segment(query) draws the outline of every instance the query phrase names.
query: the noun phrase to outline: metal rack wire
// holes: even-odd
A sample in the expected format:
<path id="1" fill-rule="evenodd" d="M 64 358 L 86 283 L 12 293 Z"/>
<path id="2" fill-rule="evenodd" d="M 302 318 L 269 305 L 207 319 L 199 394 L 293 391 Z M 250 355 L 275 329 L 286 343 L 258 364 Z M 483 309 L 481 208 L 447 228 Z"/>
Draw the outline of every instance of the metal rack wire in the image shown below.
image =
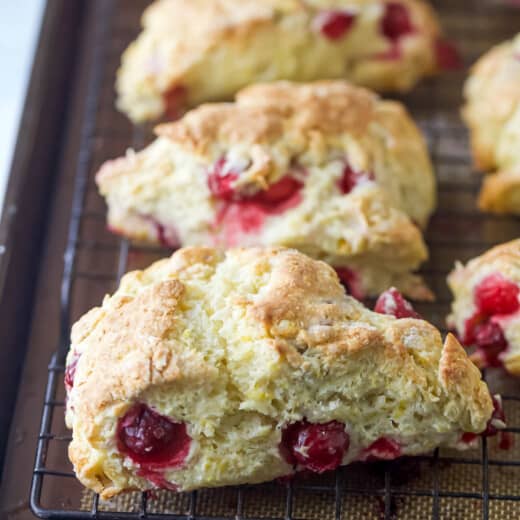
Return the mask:
<path id="1" fill-rule="evenodd" d="M 269 520 L 378 518 L 484 518 L 520 517 L 520 437 L 510 452 L 501 452 L 493 440 L 481 439 L 479 448 L 461 453 L 445 450 L 412 459 L 351 466 L 326 475 L 297 479 L 289 483 L 211 490 L 182 494 L 160 491 L 152 495 L 136 493 L 109 503 L 102 502 L 96 494 L 85 492 L 76 481 L 66 455 L 70 435 L 63 427 L 64 398 L 63 375 L 71 323 L 116 286 L 122 274 L 129 269 L 143 267 L 167 252 L 136 246 L 110 236 L 104 229 L 104 207 L 95 192 L 92 175 L 101 160 L 117 155 L 130 140 L 139 149 L 149 136 L 147 129 L 130 130 L 129 126 L 110 123 L 113 115 L 112 80 L 120 53 L 138 27 L 120 21 L 123 0 L 104 0 L 96 3 L 96 43 L 85 103 L 80 152 L 78 160 L 61 295 L 61 336 L 57 351 L 50 363 L 30 498 L 33 512 L 41 518 L 74 519 L 170 518 L 188 520 L 223 520 L 260 519 Z M 519 220 L 494 218 L 478 214 L 473 207 L 480 179 L 472 174 L 465 132 L 456 113 L 462 75 L 428 82 L 404 99 L 420 123 L 427 137 L 439 179 L 440 207 L 427 234 L 432 257 L 422 272 L 439 297 L 436 303 L 419 306 L 419 311 L 442 328 L 450 299 L 444 280 L 455 259 L 466 260 L 495 244 L 516 237 L 519 227 Z M 476 0 L 469 2 L 436 1 L 440 12 L 447 13 L 445 23 L 459 38 L 467 59 L 471 61 L 492 43 L 511 35 L 520 25 L 520 11 L 516 15 Z M 520 435 L 520 386 L 498 374 L 486 374 L 494 390 L 504 392 L 504 402 L 512 436 Z M 139 0 L 125 1 L 124 11 L 138 13 L 145 4 Z M 485 21 L 498 14 L 490 30 Z M 471 10 L 473 20 L 465 14 Z"/>

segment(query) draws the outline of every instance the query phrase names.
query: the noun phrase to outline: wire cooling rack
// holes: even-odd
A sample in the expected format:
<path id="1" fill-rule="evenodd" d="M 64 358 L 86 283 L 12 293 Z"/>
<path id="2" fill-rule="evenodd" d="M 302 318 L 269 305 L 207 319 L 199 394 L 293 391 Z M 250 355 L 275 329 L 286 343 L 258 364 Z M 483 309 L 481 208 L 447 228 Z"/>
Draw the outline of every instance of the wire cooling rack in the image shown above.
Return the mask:
<path id="1" fill-rule="evenodd" d="M 478 448 L 463 452 L 439 450 L 424 456 L 388 462 L 353 465 L 325 475 L 298 478 L 291 482 L 198 491 L 185 494 L 159 490 L 153 494 L 133 493 L 105 502 L 83 488 L 75 479 L 66 453 L 70 435 L 63 423 L 65 393 L 63 385 L 64 360 L 68 348 L 70 325 L 82 314 L 101 301 L 102 296 L 113 291 L 124 271 L 144 267 L 168 252 L 157 249 L 134 246 L 109 234 L 105 228 L 105 208 L 95 189 L 93 175 L 103 160 L 120 155 L 130 143 L 139 149 L 152 136 L 148 128 L 133 129 L 114 109 L 113 80 L 121 52 L 137 32 L 139 15 L 148 2 L 139 0 L 93 0 L 95 45 L 85 101 L 80 152 L 78 158 L 73 202 L 62 283 L 61 340 L 50 364 L 30 497 L 33 512 L 41 518 L 91 519 L 164 518 L 199 520 L 263 519 L 267 520 L 390 519 L 433 519 L 520 518 L 520 437 L 511 450 L 501 451 L 494 439 L 481 439 Z M 465 261 L 495 244 L 518 237 L 520 226 L 518 220 L 485 216 L 475 210 L 475 199 L 480 180 L 471 168 L 466 132 L 458 116 L 461 87 L 465 71 L 426 82 L 403 99 L 425 132 L 439 180 L 439 207 L 426 236 L 432 255 L 422 272 L 439 299 L 434 303 L 418 305 L 418 311 L 442 329 L 450 300 L 444 278 L 456 259 Z M 520 11 L 491 1 L 443 0 L 436 3 L 448 32 L 458 43 L 468 65 L 492 45 L 511 36 L 520 29 Z M 499 372 L 487 372 L 486 377 L 493 391 L 502 392 L 511 435 L 518 438 L 520 433 L 520 384 Z"/>

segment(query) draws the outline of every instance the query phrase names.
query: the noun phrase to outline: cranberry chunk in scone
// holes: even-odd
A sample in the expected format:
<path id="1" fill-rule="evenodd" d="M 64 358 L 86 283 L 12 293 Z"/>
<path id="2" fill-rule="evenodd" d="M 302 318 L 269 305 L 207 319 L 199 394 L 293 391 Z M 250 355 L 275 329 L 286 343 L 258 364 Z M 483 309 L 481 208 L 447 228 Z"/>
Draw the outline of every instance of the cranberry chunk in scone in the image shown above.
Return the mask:
<path id="1" fill-rule="evenodd" d="M 338 187 L 343 194 L 347 194 L 351 192 L 354 188 L 360 184 L 376 180 L 374 174 L 370 172 L 362 172 L 356 171 L 347 163 L 344 168 L 342 176 L 338 183 Z"/>
<path id="2" fill-rule="evenodd" d="M 398 442 L 392 439 L 385 437 L 381 437 L 372 443 L 369 447 L 364 450 L 360 459 L 365 461 L 386 460 L 393 460 L 401 456 L 402 454 L 401 448 Z"/>
<path id="3" fill-rule="evenodd" d="M 520 303 L 519 299 L 520 289 L 517 284 L 504 278 L 501 274 L 497 273 L 484 278 L 475 289 L 475 302 L 479 311 L 482 313 L 490 315 L 501 314 L 510 314 L 516 312 L 520 307 Z"/>
<path id="4" fill-rule="evenodd" d="M 404 36 L 415 31 L 411 20 L 409 10 L 403 4 L 396 2 L 388 2 L 385 6 L 385 11 L 381 23 L 381 32 L 389 39 L 395 42 Z"/>
<path id="5" fill-rule="evenodd" d="M 332 421 L 322 424 L 313 424 L 304 420 L 288 426 L 284 429 L 280 448 L 284 457 L 289 463 L 311 471 L 320 473 L 335 469 L 341 465 L 343 458 L 349 447 L 350 441 L 344 425 L 336 421 Z"/>
<path id="6" fill-rule="evenodd" d="M 117 441 L 118 449 L 142 468 L 151 470 L 161 468 L 181 467 L 189 454 L 191 440 L 187 432 L 186 424 L 174 422 L 167 417 L 161 415 L 143 403 L 136 403 L 119 421 L 117 427 Z"/>
<path id="7" fill-rule="evenodd" d="M 362 301 L 366 296 L 362 286 L 361 276 L 352 269 L 345 267 L 334 267 L 339 279 L 346 289 L 349 294 L 358 300 Z"/>
<path id="8" fill-rule="evenodd" d="M 462 340 L 465 345 L 478 347 L 474 357 L 485 366 L 502 366 L 501 355 L 508 347 L 508 343 L 501 325 L 500 318 L 516 313 L 520 307 L 519 297 L 520 289 L 517 284 L 505 278 L 499 273 L 494 273 L 481 280 L 474 290 L 474 302 L 476 310 L 465 322 Z"/>
<path id="9" fill-rule="evenodd" d="M 267 217 L 281 214 L 286 211 L 299 205 L 302 199 L 300 192 L 304 184 L 290 172 L 280 179 L 272 184 L 266 189 L 261 189 L 253 193 L 238 190 L 235 185 L 241 173 L 238 169 L 230 167 L 225 158 L 221 158 L 213 167 L 208 176 L 208 186 L 212 194 L 221 204 L 217 214 L 214 226 L 216 230 L 220 230 L 226 244 L 232 246 L 239 244 L 243 235 L 254 234 L 261 230 Z"/>
<path id="10" fill-rule="evenodd" d="M 412 304 L 404 298 L 400 292 L 395 288 L 393 287 L 380 295 L 374 308 L 374 311 L 381 314 L 385 314 L 394 316 L 399 319 L 404 318 L 408 318 L 423 319 L 413 308 Z"/>
<path id="11" fill-rule="evenodd" d="M 64 380 L 65 388 L 68 394 L 74 386 L 74 380 L 77 366 L 80 356 L 75 350 L 71 354 L 71 359 L 68 363 L 65 369 Z"/>
<path id="12" fill-rule="evenodd" d="M 235 195 L 235 191 L 233 185 L 239 177 L 240 171 L 230 168 L 226 159 L 222 156 L 212 167 L 208 174 L 208 186 L 213 196 L 220 199 L 227 200 L 232 200 Z"/>
<path id="13" fill-rule="evenodd" d="M 474 349 L 470 358 L 480 367 L 503 367 L 511 374 L 520 376 L 520 238 L 494 247 L 480 256 L 470 260 L 466 265 L 458 263 L 447 279 L 450 288 L 454 295 L 451 314 L 447 317 L 447 324 L 459 335 L 462 345 Z"/>
<path id="14" fill-rule="evenodd" d="M 356 17 L 354 13 L 344 10 L 332 10 L 330 11 L 324 11 L 318 14 L 314 19 L 313 24 L 314 28 L 326 38 L 332 41 L 338 40 L 344 37 L 349 32 L 353 25 Z"/>

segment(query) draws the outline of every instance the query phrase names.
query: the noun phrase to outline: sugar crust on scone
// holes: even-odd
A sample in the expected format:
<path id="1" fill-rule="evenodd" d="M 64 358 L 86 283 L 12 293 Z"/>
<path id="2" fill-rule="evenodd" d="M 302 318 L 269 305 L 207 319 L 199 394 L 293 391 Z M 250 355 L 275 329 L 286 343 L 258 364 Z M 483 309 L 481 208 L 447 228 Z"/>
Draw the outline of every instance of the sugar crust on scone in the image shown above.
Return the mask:
<path id="1" fill-rule="evenodd" d="M 158 242 L 157 223 L 170 232 L 182 245 L 280 245 L 294 247 L 334 265 L 359 271 L 367 294 L 379 294 L 393 284 L 412 297 L 429 297 L 418 278 L 409 275 L 427 258 L 427 251 L 416 223 L 424 227 L 436 204 L 435 180 L 424 139 L 402 105 L 396 102 L 382 100 L 368 91 L 341 81 L 324 81 L 305 85 L 280 82 L 250 87 L 238 93 L 237 102 L 205 105 L 188 113 L 180 121 L 159 126 L 156 141 L 139 153 L 131 151 L 124 157 L 105 163 L 97 175 L 97 183 L 108 204 L 108 221 L 111 228 L 130 238 L 151 242 Z M 295 203 L 281 211 L 269 211 L 260 228 L 249 232 L 231 233 L 230 228 L 238 226 L 232 218 L 218 223 L 224 203 L 213 196 L 208 186 L 208 170 L 224 157 L 233 168 L 242 169 L 232 188 L 249 196 L 269 188 L 289 174 L 303 186 Z M 366 173 L 361 182 L 345 195 L 337 187 L 347 163 L 353 171 Z M 238 216 L 242 210 L 233 206 Z"/>
<path id="2" fill-rule="evenodd" d="M 464 88 L 466 103 L 462 111 L 462 115 L 470 130 L 471 146 L 476 166 L 483 171 L 499 171 L 490 179 L 485 179 L 480 196 L 479 204 L 482 209 L 496 213 L 520 213 L 520 205 L 517 194 L 520 190 L 520 178 L 516 173 L 520 167 L 520 33 L 512 40 L 503 43 L 493 48 L 479 59 L 473 68 Z"/>
<path id="3" fill-rule="evenodd" d="M 448 278 L 448 284 L 454 296 L 451 313 L 448 319 L 448 324 L 462 336 L 465 330 L 467 320 L 471 318 L 477 310 L 475 302 L 475 289 L 486 277 L 497 274 L 509 281 L 520 285 L 520 238 L 494 247 L 480 256 L 471 260 L 465 265 L 458 263 Z M 493 318 L 499 325 L 508 344 L 507 348 L 500 355 L 500 360 L 508 371 L 520 376 L 520 311 L 510 315 Z M 478 358 L 474 358 L 476 362 L 479 362 Z"/>
<path id="4" fill-rule="evenodd" d="M 133 404 L 140 401 L 167 417 L 186 424 L 192 445 L 183 467 L 163 470 L 162 481 L 180 490 L 264 481 L 293 473 L 279 449 L 283 427 L 303 419 L 313 423 L 341 422 L 351 440 L 342 464 L 363 458 L 364 449 L 379 438 L 391 438 L 406 456 L 426 452 L 440 445 L 459 448 L 462 432 L 483 432 L 494 408 L 486 384 L 455 338 L 449 335 L 444 344 L 438 331 L 424 320 L 400 319 L 372 312 L 344 292 L 334 271 L 326 264 L 285 248 L 237 249 L 222 253 L 210 248 L 186 248 L 142 271 L 126 274 L 117 292 L 78 321 L 73 328 L 68 364 L 77 363 L 73 387 L 68 394 L 66 422 L 74 430 L 69 452 L 76 474 L 83 484 L 107 498 L 126 490 L 151 488 L 153 483 L 137 475 L 139 467 L 120 453 L 115 439 L 117 422 Z"/>
<path id="5" fill-rule="evenodd" d="M 284 79 L 296 81 L 343 78 L 379 91 L 408 91 L 424 76 L 431 75 L 437 70 L 436 45 L 440 32 L 436 16 L 431 7 L 421 0 L 402 0 L 398 2 L 357 0 L 182 0 L 158 0 L 146 9 L 142 19 L 143 31 L 124 53 L 117 80 L 118 107 L 136 122 L 159 118 L 168 108 L 168 98 L 182 105 L 195 106 L 203 102 L 231 99 L 236 91 L 252 83 Z M 406 10 L 411 26 L 397 42 L 382 33 L 381 22 L 387 4 L 398 5 Z M 330 40 L 318 28 L 320 17 L 332 12 L 346 13 L 355 19 L 344 36 Z"/>

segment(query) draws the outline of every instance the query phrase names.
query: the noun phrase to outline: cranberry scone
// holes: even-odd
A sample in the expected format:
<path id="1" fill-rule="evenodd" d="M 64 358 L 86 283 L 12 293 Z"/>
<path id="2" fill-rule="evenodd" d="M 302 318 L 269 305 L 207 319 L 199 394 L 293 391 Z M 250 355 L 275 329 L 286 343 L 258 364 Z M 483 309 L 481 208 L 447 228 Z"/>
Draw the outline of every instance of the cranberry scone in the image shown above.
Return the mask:
<path id="1" fill-rule="evenodd" d="M 250 84 L 281 79 L 300 81 L 341 78 L 382 91 L 407 91 L 423 77 L 456 63 L 456 55 L 453 49 L 442 40 L 437 18 L 431 7 L 421 0 L 378 1 L 356 0 L 157 0 L 145 12 L 142 19 L 143 31 L 124 53 L 117 80 L 118 107 L 135 122 L 156 119 L 165 114 L 175 117 L 183 107 L 195 106 L 203 102 L 231 99 L 238 90 Z"/>
<path id="2" fill-rule="evenodd" d="M 452 313 L 448 319 L 449 326 L 456 331 L 464 345 L 477 348 L 472 357 L 480 367 L 493 366 L 504 366 L 511 374 L 520 375 L 520 239 L 493 248 L 481 256 L 472 260 L 465 266 L 457 264 L 455 270 L 448 276 L 448 283 L 454 295 Z"/>
<path id="3" fill-rule="evenodd" d="M 470 130 L 471 145 L 477 167 L 485 171 L 498 171 L 485 181 L 480 195 L 479 204 L 482 209 L 497 213 L 520 213 L 520 34 L 512 40 L 494 47 L 477 62 L 465 86 L 466 103 L 463 109 L 463 116 Z"/>
<path id="4" fill-rule="evenodd" d="M 129 151 L 125 157 L 106 162 L 97 175 L 98 186 L 108 205 L 108 223 L 112 230 L 130 238 L 174 247 L 178 245 L 207 245 L 224 246 L 279 245 L 297 248 L 338 268 L 354 293 L 359 297 L 378 294 L 393 285 L 411 297 L 427 298 L 431 295 L 420 279 L 411 274 L 427 257 L 427 251 L 417 224 L 424 227 L 436 203 L 435 179 L 423 137 L 400 103 L 381 100 L 371 92 L 341 81 L 324 81 L 310 84 L 279 82 L 249 87 L 239 93 L 236 102 L 204 105 L 186 114 L 182 120 L 159 126 L 156 141 L 139 153 Z"/>
<path id="5" fill-rule="evenodd" d="M 493 434 L 503 425 L 497 400 L 493 400 L 478 371 L 452 334 L 443 343 L 439 332 L 427 322 L 410 316 L 410 309 L 393 289 L 379 305 L 382 312 L 391 312 L 399 317 L 372 312 L 345 292 L 331 266 L 293 250 L 281 248 L 243 248 L 224 251 L 195 247 L 181 250 L 145 270 L 126 274 L 115 294 L 74 324 L 66 372 L 67 399 L 66 422 L 73 431 L 69 454 L 80 482 L 107 498 L 126 490 L 146 490 L 154 487 L 182 490 L 267 481 L 303 470 L 322 472 L 356 461 L 387 459 L 428 452 L 438 446 L 465 448 L 469 436 Z"/>

